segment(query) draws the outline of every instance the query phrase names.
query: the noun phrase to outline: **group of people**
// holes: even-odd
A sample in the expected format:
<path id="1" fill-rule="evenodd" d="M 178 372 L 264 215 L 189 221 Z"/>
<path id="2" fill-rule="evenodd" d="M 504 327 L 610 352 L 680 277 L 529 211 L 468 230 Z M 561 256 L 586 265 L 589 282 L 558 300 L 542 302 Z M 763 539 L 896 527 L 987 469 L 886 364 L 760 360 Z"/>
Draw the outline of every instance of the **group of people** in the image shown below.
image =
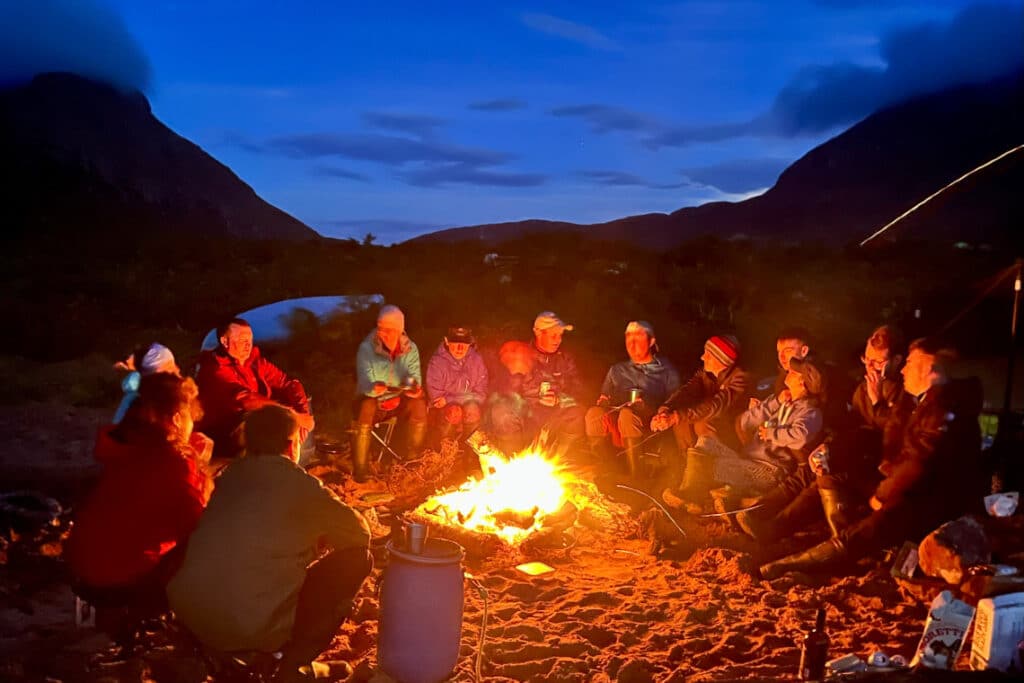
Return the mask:
<path id="1" fill-rule="evenodd" d="M 505 453 L 517 452 L 542 433 L 593 462 L 638 480 L 650 476 L 649 452 L 657 450 L 665 489 L 656 492 L 667 506 L 699 514 L 714 500 L 737 513 L 735 526 L 766 544 L 823 517 L 832 535 L 826 542 L 760 567 L 763 577 L 827 566 L 907 538 L 914 538 L 971 508 L 984 493 L 978 464 L 980 383 L 951 376 L 952 350 L 932 338 L 913 341 L 906 354 L 894 330 L 884 325 L 871 333 L 863 352 L 863 376 L 850 396 L 828 388 L 833 371 L 812 353 L 810 334 L 798 327 L 781 331 L 775 342 L 780 373 L 768 394 L 758 397 L 735 336 L 715 335 L 705 341 L 699 369 L 686 379 L 660 354 L 653 325 L 641 320 L 629 321 L 623 333 L 627 359 L 610 366 L 595 400 L 585 401 L 575 360 L 562 346 L 564 333 L 574 328 L 550 310 L 535 316 L 532 341 L 507 341 L 500 349 L 501 375 L 491 380 L 470 328 L 451 326 L 429 360 L 424 383 L 418 348 L 406 332 L 403 311 L 387 304 L 357 351 L 352 430 L 352 477 L 359 482 L 371 477 L 370 454 L 374 426 L 392 417 L 404 427 L 406 454 L 417 453 L 428 439 L 465 438 L 482 427 Z M 194 379 L 182 375 L 169 349 L 155 343 L 126 359 L 125 397 L 112 425 L 100 431 L 95 454 L 104 467 L 97 486 L 78 510 L 66 552 L 78 594 L 97 604 L 159 611 L 168 609 L 211 650 L 282 652 L 279 680 L 288 680 L 327 646 L 372 567 L 367 522 L 297 464 L 315 423 L 304 386 L 261 355 L 248 322 L 235 318 L 218 330 L 219 347 L 200 355 Z"/>

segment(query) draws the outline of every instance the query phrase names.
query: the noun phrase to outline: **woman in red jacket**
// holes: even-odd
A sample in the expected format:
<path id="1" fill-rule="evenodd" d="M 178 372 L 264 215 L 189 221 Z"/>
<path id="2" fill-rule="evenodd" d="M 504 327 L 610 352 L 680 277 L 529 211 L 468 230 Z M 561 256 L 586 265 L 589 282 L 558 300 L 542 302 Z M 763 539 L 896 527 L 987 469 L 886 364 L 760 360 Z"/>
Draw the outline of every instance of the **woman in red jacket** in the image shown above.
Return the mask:
<path id="1" fill-rule="evenodd" d="M 104 465 L 98 484 L 79 508 L 65 550 L 77 593 L 96 606 L 127 607 L 145 614 L 159 614 L 165 605 L 164 586 L 176 571 L 187 539 L 197 524 L 212 489 L 212 480 L 197 460 L 196 451 L 189 443 L 198 410 L 197 389 L 193 380 L 166 373 L 158 373 L 141 378 L 139 394 L 120 424 L 103 428 L 99 434 L 94 456 Z"/>

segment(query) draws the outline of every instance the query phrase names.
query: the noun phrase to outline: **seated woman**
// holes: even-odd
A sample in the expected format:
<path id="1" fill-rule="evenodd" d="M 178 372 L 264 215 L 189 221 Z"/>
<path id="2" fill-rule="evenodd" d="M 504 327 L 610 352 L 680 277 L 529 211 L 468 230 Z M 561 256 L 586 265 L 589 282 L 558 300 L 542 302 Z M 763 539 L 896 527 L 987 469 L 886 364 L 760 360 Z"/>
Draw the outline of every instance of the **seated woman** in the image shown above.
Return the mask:
<path id="1" fill-rule="evenodd" d="M 104 465 L 99 481 L 78 510 L 64 551 L 76 593 L 97 607 L 98 625 L 118 639 L 117 626 L 135 626 L 122 618 L 126 612 L 137 619 L 158 615 L 166 609 L 165 585 L 177 569 L 183 544 L 196 526 L 212 489 L 212 482 L 189 443 L 195 418 L 198 414 L 197 388 L 193 380 L 168 373 L 158 373 L 141 377 L 138 394 L 120 424 L 100 429 L 94 457 Z"/>
<path id="2" fill-rule="evenodd" d="M 771 489 L 790 474 L 821 439 L 823 427 L 821 405 L 824 399 L 825 385 L 821 370 L 809 359 L 793 359 L 785 380 L 786 389 L 762 402 L 752 399 L 749 409 L 739 417 L 737 428 L 743 447 L 740 453 L 732 450 L 713 437 L 702 437 L 695 448 L 689 449 L 681 491 L 664 490 L 662 498 L 673 507 L 686 507 L 696 512 L 709 490 L 719 485 L 729 485 L 732 497 L 762 494 Z"/>

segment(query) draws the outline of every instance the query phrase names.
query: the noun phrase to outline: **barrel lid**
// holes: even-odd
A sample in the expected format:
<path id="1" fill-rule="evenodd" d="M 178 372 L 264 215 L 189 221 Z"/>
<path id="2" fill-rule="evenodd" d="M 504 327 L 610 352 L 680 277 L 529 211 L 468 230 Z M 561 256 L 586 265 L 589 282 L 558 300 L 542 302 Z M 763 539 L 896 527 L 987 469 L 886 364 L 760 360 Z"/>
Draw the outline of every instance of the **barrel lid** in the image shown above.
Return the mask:
<path id="1" fill-rule="evenodd" d="M 412 553 L 397 545 L 394 540 L 387 542 L 386 547 L 390 557 L 413 563 L 433 565 L 442 565 L 462 562 L 466 552 L 458 543 L 445 539 L 429 538 L 424 541 L 423 553 L 417 554 Z"/>

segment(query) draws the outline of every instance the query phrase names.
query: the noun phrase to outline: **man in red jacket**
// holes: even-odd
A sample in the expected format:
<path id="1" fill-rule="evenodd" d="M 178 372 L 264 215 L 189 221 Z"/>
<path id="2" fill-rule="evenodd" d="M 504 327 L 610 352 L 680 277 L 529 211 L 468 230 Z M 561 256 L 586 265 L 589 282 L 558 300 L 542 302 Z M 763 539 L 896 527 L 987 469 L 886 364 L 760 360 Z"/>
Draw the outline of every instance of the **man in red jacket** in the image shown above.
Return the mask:
<path id="1" fill-rule="evenodd" d="M 259 348 L 254 346 L 252 328 L 245 319 L 235 318 L 218 330 L 219 347 L 211 351 L 204 351 L 199 357 L 197 381 L 204 417 L 195 428 L 214 440 L 214 458 L 235 458 L 242 451 L 241 424 L 245 415 L 266 405 L 277 404 L 293 409 L 297 414 L 302 440 L 306 438 L 315 425 L 305 390 L 298 380 L 289 378 L 282 370 L 261 355 Z"/>

